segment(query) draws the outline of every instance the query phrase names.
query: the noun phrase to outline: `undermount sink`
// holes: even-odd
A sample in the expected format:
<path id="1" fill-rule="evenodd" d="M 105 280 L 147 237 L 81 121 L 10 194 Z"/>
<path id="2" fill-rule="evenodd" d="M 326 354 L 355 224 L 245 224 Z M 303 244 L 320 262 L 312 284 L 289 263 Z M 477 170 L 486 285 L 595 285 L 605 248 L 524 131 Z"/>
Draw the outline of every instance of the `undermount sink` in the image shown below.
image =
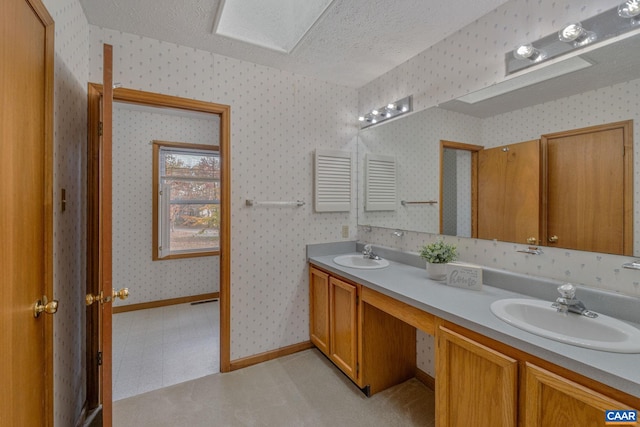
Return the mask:
<path id="1" fill-rule="evenodd" d="M 560 313 L 547 301 L 528 299 L 503 299 L 492 303 L 490 308 L 494 315 L 511 325 L 531 333 L 568 344 L 586 348 L 619 353 L 640 353 L 640 329 L 614 318 L 599 314 L 597 318 L 589 318 L 585 316 L 573 313 L 566 314 Z"/>
<path id="2" fill-rule="evenodd" d="M 382 259 L 374 259 L 366 258 L 359 254 L 358 255 L 351 254 L 347 255 L 336 256 L 333 260 L 336 264 L 346 267 L 354 268 L 359 269 L 380 269 L 389 266 L 389 261 Z"/>

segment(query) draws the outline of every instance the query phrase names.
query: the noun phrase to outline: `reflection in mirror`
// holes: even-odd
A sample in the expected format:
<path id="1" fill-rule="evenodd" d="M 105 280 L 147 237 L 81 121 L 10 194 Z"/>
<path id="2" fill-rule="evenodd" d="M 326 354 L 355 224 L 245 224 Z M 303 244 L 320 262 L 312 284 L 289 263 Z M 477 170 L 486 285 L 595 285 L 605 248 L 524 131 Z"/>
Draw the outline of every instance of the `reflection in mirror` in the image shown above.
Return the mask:
<path id="1" fill-rule="evenodd" d="M 587 68 L 473 104 L 455 100 L 379 126 L 368 128 L 360 132 L 358 146 L 358 162 L 362 166 L 365 153 L 396 155 L 398 171 L 398 200 L 420 200 L 439 199 L 439 140 L 457 141 L 491 148 L 538 138 L 546 134 L 628 120 L 634 120 L 633 139 L 640 142 L 640 109 L 638 105 L 640 90 L 640 56 L 635 53 L 640 42 L 640 36 L 636 35 L 612 44 L 585 52 L 579 55 L 593 65 Z M 367 213 L 362 208 L 362 203 L 358 203 L 358 224 L 431 233 L 440 232 L 440 205 L 414 205 L 400 206 L 393 212 Z M 640 256 L 640 227 L 635 227 L 633 238 L 634 255 Z M 634 188 L 640 188 L 640 169 L 633 174 Z M 637 197 L 632 207 L 633 212 L 640 212 L 640 201 Z M 362 200 L 362 185 L 358 186 L 358 199 Z M 637 158 L 640 144 L 635 144 L 634 149 Z M 633 223 L 640 221 L 637 213 Z M 364 181 L 360 175 L 359 184 Z"/>
<path id="2" fill-rule="evenodd" d="M 471 158 L 468 152 L 444 147 L 442 156 L 441 183 L 442 181 L 441 202 L 441 227 L 440 234 L 454 236 L 471 237 L 471 195 L 470 176 L 466 172 L 470 171 Z"/>
<path id="3" fill-rule="evenodd" d="M 460 143 L 449 141 L 441 141 L 440 166 L 441 175 L 440 180 L 440 234 L 463 237 L 477 237 L 477 218 L 476 214 L 477 198 L 477 174 L 478 152 L 484 147 L 476 145 Z"/>

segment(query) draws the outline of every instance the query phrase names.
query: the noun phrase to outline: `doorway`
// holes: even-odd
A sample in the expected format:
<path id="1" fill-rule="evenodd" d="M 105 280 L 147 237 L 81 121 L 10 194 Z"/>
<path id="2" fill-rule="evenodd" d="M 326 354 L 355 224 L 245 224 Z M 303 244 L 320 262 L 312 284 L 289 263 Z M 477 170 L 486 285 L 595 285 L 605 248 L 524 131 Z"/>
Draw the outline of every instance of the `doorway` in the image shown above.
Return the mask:
<path id="1" fill-rule="evenodd" d="M 219 146 L 221 167 L 220 180 L 220 214 L 219 293 L 220 329 L 219 338 L 220 358 L 219 367 L 221 372 L 228 372 L 230 368 L 230 187 L 230 110 L 229 106 L 122 88 L 113 89 L 113 101 L 143 106 L 179 110 L 185 112 L 216 115 L 219 119 Z M 101 170 L 101 154 L 107 147 L 112 150 L 112 143 L 102 139 L 102 129 L 109 125 L 102 122 L 101 110 L 103 89 L 102 85 L 90 83 L 89 88 L 88 196 L 88 224 L 87 228 L 88 254 L 87 289 L 88 293 L 95 292 L 96 284 L 99 280 L 100 239 L 98 229 L 102 187 L 101 176 L 108 175 L 111 179 L 115 168 L 108 170 Z M 87 311 L 87 398 L 90 410 L 104 404 L 110 409 L 112 373 L 111 341 L 103 348 L 103 337 L 112 333 L 100 330 L 98 310 Z M 103 304 L 103 310 L 112 310 L 111 304 Z M 114 288 L 126 285 L 113 282 Z M 110 392 L 104 393 L 105 387 Z"/>
<path id="2" fill-rule="evenodd" d="M 113 257 L 113 282 L 116 288 L 128 288 L 130 295 L 126 301 L 113 300 L 113 401 L 219 372 L 219 227 L 219 139 L 220 117 L 215 114 L 146 106 L 115 101 L 113 105 L 112 249 Z M 164 188 L 171 202 L 158 204 L 158 199 L 163 199 L 159 189 Z M 164 258 L 157 256 L 152 249 L 163 247 Z"/>
<path id="3" fill-rule="evenodd" d="M 440 220 L 439 234 L 463 237 L 477 237 L 477 199 L 478 189 L 477 182 L 478 152 L 484 148 L 478 145 L 442 140 L 440 140 L 440 210 L 439 214 Z"/>

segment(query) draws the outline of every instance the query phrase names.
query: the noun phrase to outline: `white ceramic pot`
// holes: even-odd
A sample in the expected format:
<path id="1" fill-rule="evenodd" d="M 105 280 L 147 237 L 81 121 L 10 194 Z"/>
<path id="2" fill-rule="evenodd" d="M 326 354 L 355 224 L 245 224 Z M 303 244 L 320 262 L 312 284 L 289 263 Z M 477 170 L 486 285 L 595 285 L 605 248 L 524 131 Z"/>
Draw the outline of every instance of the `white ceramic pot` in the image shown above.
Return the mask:
<path id="1" fill-rule="evenodd" d="M 426 269 L 428 278 L 432 280 L 442 281 L 446 279 L 447 271 L 447 263 L 434 263 L 426 262 Z"/>

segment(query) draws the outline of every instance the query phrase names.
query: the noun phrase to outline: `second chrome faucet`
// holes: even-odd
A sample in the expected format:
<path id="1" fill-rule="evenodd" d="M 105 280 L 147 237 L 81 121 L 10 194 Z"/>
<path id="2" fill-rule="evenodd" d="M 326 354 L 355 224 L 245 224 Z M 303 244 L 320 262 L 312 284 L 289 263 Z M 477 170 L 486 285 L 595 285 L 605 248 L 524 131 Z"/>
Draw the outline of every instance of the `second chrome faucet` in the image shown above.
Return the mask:
<path id="1" fill-rule="evenodd" d="M 557 311 L 565 314 L 569 312 L 579 314 L 591 318 L 595 318 L 599 316 L 597 314 L 587 309 L 586 308 L 583 302 L 575 298 L 576 288 L 573 284 L 565 283 L 557 288 L 561 295 L 552 305 Z"/>

